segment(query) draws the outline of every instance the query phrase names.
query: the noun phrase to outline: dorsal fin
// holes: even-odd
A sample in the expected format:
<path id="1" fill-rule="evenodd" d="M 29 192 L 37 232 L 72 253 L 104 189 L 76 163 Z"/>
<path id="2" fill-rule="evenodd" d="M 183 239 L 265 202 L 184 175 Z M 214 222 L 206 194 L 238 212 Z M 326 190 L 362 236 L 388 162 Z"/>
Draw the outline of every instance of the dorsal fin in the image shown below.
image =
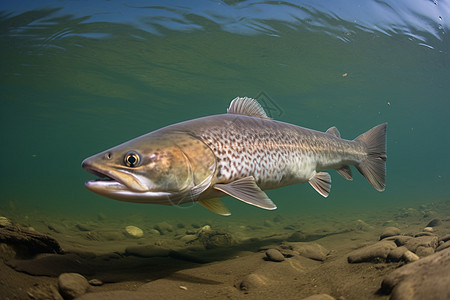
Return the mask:
<path id="1" fill-rule="evenodd" d="M 340 138 L 340 133 L 336 127 L 334 126 L 332 127 L 330 127 L 326 132 L 326 133 L 331 134 L 339 138 Z"/>
<path id="2" fill-rule="evenodd" d="M 265 112 L 261 105 L 255 99 L 246 97 L 236 97 L 236 98 L 232 100 L 228 109 L 227 108 L 227 113 L 232 114 L 237 114 L 250 116 L 255 117 L 270 119 Z"/>

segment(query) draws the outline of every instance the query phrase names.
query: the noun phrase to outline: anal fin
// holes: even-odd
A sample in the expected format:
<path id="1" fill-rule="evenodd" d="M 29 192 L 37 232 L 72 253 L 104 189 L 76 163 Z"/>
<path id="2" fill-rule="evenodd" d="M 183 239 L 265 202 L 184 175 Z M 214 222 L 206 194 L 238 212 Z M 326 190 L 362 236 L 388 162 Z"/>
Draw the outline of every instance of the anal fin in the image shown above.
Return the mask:
<path id="1" fill-rule="evenodd" d="M 199 204 L 211 211 L 220 215 L 227 216 L 231 215 L 230 211 L 227 208 L 220 198 L 213 198 L 212 199 L 202 200 L 197 201 Z"/>
<path id="2" fill-rule="evenodd" d="M 341 168 L 336 170 L 336 171 L 346 179 L 351 181 L 352 180 L 353 180 L 352 176 L 352 172 L 350 168 L 351 167 L 347 165 L 342 167 Z"/>
<path id="3" fill-rule="evenodd" d="M 312 187 L 319 193 L 324 197 L 328 197 L 329 193 L 331 189 L 331 177 L 328 173 L 324 172 L 318 172 L 320 173 L 315 173 L 315 175 L 309 179 L 309 182 Z"/>
<path id="4" fill-rule="evenodd" d="M 273 210 L 277 208 L 276 206 L 268 197 L 257 185 L 253 176 L 249 176 L 226 184 L 215 184 L 214 188 L 223 192 L 235 198 L 244 202 L 264 209 Z"/>

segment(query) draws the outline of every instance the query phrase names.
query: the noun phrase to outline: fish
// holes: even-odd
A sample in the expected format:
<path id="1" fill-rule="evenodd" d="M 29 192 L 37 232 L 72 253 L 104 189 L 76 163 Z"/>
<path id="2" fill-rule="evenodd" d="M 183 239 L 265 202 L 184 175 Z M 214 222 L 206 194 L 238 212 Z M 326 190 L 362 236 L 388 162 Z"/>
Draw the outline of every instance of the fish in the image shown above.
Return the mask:
<path id="1" fill-rule="evenodd" d="M 185 203 L 196 202 L 215 213 L 226 216 L 231 214 L 221 199 L 227 195 L 251 205 L 264 209 L 273 210 L 277 207 L 264 191 L 294 184 L 308 182 L 322 197 L 328 197 L 331 187 L 331 175 L 323 170 L 334 169 L 347 180 L 354 180 L 350 166 L 355 167 L 377 191 L 385 191 L 386 155 L 386 136 L 387 122 L 376 126 L 352 140 L 342 139 L 336 126 L 329 128 L 326 133 L 275 120 L 269 117 L 256 99 L 245 97 L 236 97 L 231 103 L 225 114 L 207 116 L 170 125 L 141 136 L 85 159 L 82 163 L 82 168 L 99 178 L 85 182 L 85 186 L 94 193 L 120 201 L 169 205 L 180 205 Z"/>

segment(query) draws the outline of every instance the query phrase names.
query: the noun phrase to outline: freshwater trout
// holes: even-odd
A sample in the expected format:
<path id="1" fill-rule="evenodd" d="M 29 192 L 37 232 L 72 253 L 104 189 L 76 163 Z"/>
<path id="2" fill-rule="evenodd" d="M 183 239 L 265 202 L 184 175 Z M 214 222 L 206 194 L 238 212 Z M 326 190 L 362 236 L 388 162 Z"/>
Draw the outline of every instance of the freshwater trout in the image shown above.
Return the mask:
<path id="1" fill-rule="evenodd" d="M 209 116 L 179 123 L 162 128 L 85 159 L 82 163 L 82 168 L 100 178 L 85 182 L 86 187 L 93 192 L 113 199 L 130 202 L 175 205 L 191 202 L 196 202 L 216 213 L 223 215 L 231 215 L 220 198 L 228 195 L 244 202 L 264 209 L 273 210 L 276 206 L 263 191 L 303 182 L 307 182 L 324 197 L 328 197 L 331 186 L 331 178 L 329 174 L 320 170 L 334 169 L 348 180 L 352 180 L 352 172 L 349 166 L 353 164 L 377 191 L 385 190 L 386 138 L 386 123 L 376 126 L 353 140 L 342 139 L 336 127 L 331 127 L 325 133 L 270 119 L 255 99 L 237 97 L 231 103 L 226 114 Z"/>

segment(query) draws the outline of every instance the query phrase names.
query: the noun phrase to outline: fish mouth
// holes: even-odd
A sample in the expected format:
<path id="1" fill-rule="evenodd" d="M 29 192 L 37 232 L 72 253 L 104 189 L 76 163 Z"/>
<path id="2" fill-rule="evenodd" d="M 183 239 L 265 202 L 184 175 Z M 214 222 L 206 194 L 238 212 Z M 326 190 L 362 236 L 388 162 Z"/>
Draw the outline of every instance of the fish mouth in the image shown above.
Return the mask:
<path id="1" fill-rule="evenodd" d="M 120 189 L 123 190 L 127 190 L 129 189 L 125 183 L 117 176 L 112 172 L 105 170 L 103 170 L 83 160 L 82 166 L 86 171 L 98 177 L 98 178 L 91 180 L 85 182 L 85 186 L 89 189 L 95 192 L 98 188 L 114 190 Z"/>
<path id="2" fill-rule="evenodd" d="M 86 160 L 82 162 L 82 167 L 88 172 L 98 177 L 98 178 L 91 180 L 85 182 L 86 188 L 95 193 L 103 196 L 121 201 L 140 203 L 153 203 L 167 205 L 175 205 L 178 204 L 172 201 L 173 197 L 178 195 L 170 192 L 156 191 L 151 191 L 136 182 L 136 178 L 126 171 L 114 171 L 105 170 L 95 166 L 96 165 Z"/>

